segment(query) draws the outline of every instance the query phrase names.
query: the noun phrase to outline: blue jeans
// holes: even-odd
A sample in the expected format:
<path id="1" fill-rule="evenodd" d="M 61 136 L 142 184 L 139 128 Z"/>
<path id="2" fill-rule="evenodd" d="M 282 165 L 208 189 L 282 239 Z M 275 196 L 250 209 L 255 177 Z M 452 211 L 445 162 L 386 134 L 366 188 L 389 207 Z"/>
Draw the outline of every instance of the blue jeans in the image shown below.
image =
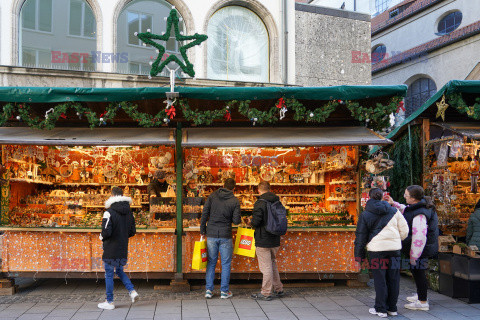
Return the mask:
<path id="1" fill-rule="evenodd" d="M 114 298 L 113 292 L 114 288 L 114 270 L 117 275 L 123 283 L 127 290 L 130 292 L 134 290 L 134 287 L 130 280 L 123 270 L 123 266 L 121 265 L 115 267 L 109 264 L 105 263 L 104 262 L 105 270 L 106 293 L 107 300 L 109 303 L 113 302 Z"/>
<path id="2" fill-rule="evenodd" d="M 219 251 L 221 256 L 221 292 L 229 292 L 229 286 L 231 265 L 233 250 L 233 243 L 231 238 L 214 238 L 208 237 L 207 240 L 208 260 L 206 272 L 206 290 L 210 290 L 213 291 L 214 287 L 215 270 L 218 258 Z"/>

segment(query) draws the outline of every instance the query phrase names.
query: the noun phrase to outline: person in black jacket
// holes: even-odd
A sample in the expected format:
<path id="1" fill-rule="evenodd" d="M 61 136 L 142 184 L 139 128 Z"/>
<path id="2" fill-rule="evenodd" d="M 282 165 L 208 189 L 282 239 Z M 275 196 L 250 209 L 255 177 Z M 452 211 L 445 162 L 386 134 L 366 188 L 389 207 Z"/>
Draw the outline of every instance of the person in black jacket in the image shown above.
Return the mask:
<path id="1" fill-rule="evenodd" d="M 147 193 L 151 196 L 161 197 L 161 193 L 167 192 L 168 188 L 168 184 L 165 179 L 166 175 L 165 171 L 157 170 L 154 174 L 154 178 L 149 184 L 147 187 Z"/>
<path id="2" fill-rule="evenodd" d="M 409 226 L 410 230 L 408 237 L 403 242 L 403 253 L 410 259 L 410 270 L 415 281 L 418 293 L 406 298 L 410 303 L 406 304 L 405 308 L 412 310 L 429 311 L 429 304 L 427 299 L 428 285 L 428 280 L 426 274 L 426 270 L 428 267 L 428 259 L 436 256 L 438 252 L 438 238 L 439 234 L 438 225 L 438 217 L 433 203 L 430 197 L 424 195 L 424 189 L 418 185 L 411 185 L 406 188 L 404 195 L 407 205 L 396 203 L 390 196 L 385 199 L 394 207 L 398 208 L 403 214 Z"/>
<path id="3" fill-rule="evenodd" d="M 283 285 L 280 278 L 276 262 L 276 256 L 280 247 L 280 236 L 268 232 L 265 227 L 268 219 L 268 214 L 267 201 L 271 204 L 280 201 L 279 197 L 272 192 L 269 182 L 264 181 L 259 183 L 258 187 L 259 199 L 255 202 L 252 215 L 251 226 L 255 228 L 255 234 L 254 232 L 257 259 L 258 259 L 259 268 L 263 275 L 263 277 L 261 293 L 254 294 L 251 296 L 253 299 L 271 301 L 273 295 L 280 297 L 284 296 Z"/>
<path id="4" fill-rule="evenodd" d="M 128 254 L 128 239 L 136 234 L 135 222 L 130 207 L 132 200 L 130 197 L 125 197 L 121 188 L 117 187 L 113 187 L 111 192 L 112 196 L 106 201 L 105 206 L 107 210 L 104 214 L 102 222 L 102 228 L 100 238 L 103 242 L 103 253 L 102 258 L 105 268 L 106 296 L 106 301 L 102 303 L 98 304 L 98 308 L 111 310 L 115 308 L 113 301 L 114 273 L 115 272 L 129 292 L 132 302 L 135 302 L 138 298 L 138 294 L 134 289 L 133 285 L 123 269 L 127 262 Z"/>
<path id="5" fill-rule="evenodd" d="M 233 250 L 232 235 L 232 224 L 238 224 L 241 222 L 240 207 L 240 203 L 233 193 L 236 184 L 234 179 L 229 178 L 224 181 L 224 187 L 217 190 L 208 197 L 204 206 L 201 218 L 200 233 L 207 236 L 207 251 L 208 259 L 206 273 L 206 291 L 205 298 L 209 299 L 213 297 L 215 270 L 219 252 L 221 256 L 221 263 L 222 267 L 221 274 L 221 299 L 228 299 L 233 295 L 229 290 L 229 283 Z"/>
<path id="6" fill-rule="evenodd" d="M 357 261 L 362 262 L 366 257 L 365 247 L 369 255 L 369 265 L 374 277 L 374 283 L 376 295 L 374 308 L 370 308 L 369 312 L 384 318 L 397 315 L 397 304 L 399 293 L 400 273 L 402 240 L 406 238 L 409 232 L 407 222 L 398 210 L 390 206 L 388 202 L 382 201 L 383 195 L 383 191 L 378 188 L 372 188 L 369 193 L 370 200 L 367 201 L 365 209 L 360 216 L 357 224 L 354 254 Z"/>

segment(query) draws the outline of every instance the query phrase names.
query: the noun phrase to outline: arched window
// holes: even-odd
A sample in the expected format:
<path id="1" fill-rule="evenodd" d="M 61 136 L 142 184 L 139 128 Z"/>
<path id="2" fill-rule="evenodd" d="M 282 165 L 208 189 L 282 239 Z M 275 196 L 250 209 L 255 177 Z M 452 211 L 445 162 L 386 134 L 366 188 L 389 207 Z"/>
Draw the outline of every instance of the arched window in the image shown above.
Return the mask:
<path id="1" fill-rule="evenodd" d="M 19 65 L 26 67 L 49 68 L 90 71 L 95 71 L 95 59 L 94 55 L 96 50 L 96 22 L 92 9 L 85 0 L 25 0 L 20 12 L 19 44 Z"/>
<path id="2" fill-rule="evenodd" d="M 373 50 L 372 51 L 372 59 L 371 57 L 372 64 L 378 63 L 384 59 L 386 55 L 386 46 L 382 44 L 375 46 Z"/>
<path id="3" fill-rule="evenodd" d="M 428 78 L 421 78 L 416 80 L 408 87 L 407 94 L 405 101 L 406 107 L 406 116 L 410 115 L 422 105 L 431 97 L 436 93 L 437 89 L 434 81 Z"/>
<path id="4" fill-rule="evenodd" d="M 449 14 L 448 14 L 439 21 L 438 26 L 438 33 L 443 35 L 449 33 L 453 31 L 459 27 L 462 21 L 462 14 L 460 11 L 456 11 Z"/>
<path id="5" fill-rule="evenodd" d="M 154 61 L 158 55 L 155 48 L 149 46 L 145 46 L 141 40 L 135 34 L 135 32 L 141 33 L 150 30 L 151 33 L 162 35 L 166 30 L 166 20 L 172 8 L 171 4 L 163 0 L 135 0 L 128 3 L 119 16 L 117 23 L 117 44 L 116 49 L 120 59 L 116 62 L 117 68 L 117 72 L 122 73 L 138 74 L 145 75 L 149 74 L 151 67 L 149 63 Z M 169 41 L 163 41 L 153 40 L 165 46 L 166 50 L 164 57 L 172 54 L 180 56 L 179 49 L 179 42 L 176 41 L 173 27 L 172 29 Z M 183 33 L 185 29 L 185 25 L 181 16 L 179 26 L 180 32 Z M 160 75 L 167 76 L 167 70 L 164 70 Z"/>
<path id="6" fill-rule="evenodd" d="M 207 49 L 207 77 L 212 79 L 242 81 L 261 82 L 269 82 L 269 40 L 267 31 L 265 26 L 261 19 L 252 11 L 240 6 L 229 6 L 221 9 L 214 13 L 210 19 L 207 30 L 208 38 Z"/>

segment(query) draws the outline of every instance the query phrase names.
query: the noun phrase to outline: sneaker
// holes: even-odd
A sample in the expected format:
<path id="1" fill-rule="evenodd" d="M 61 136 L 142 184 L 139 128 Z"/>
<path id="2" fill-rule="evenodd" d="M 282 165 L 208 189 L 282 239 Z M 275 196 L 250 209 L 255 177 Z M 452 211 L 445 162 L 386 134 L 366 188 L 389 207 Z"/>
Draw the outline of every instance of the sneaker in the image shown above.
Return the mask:
<path id="1" fill-rule="evenodd" d="M 398 312 L 394 311 L 387 311 L 388 316 L 398 316 Z"/>
<path id="2" fill-rule="evenodd" d="M 227 292 L 221 292 L 221 294 L 220 298 L 223 299 L 228 299 L 232 297 L 234 295 L 229 291 Z"/>
<path id="3" fill-rule="evenodd" d="M 424 303 L 421 303 L 421 302 L 417 300 L 416 302 L 413 302 L 409 304 L 405 304 L 404 308 L 411 310 L 415 310 L 428 311 L 429 309 L 429 304 L 428 302 Z"/>
<path id="4" fill-rule="evenodd" d="M 282 290 L 283 291 L 274 292 L 274 295 L 277 297 L 283 297 L 285 296 L 285 292 Z"/>
<path id="5" fill-rule="evenodd" d="M 134 290 L 129 293 L 132 303 L 135 303 L 139 298 L 139 297 L 138 293 Z"/>
<path id="6" fill-rule="evenodd" d="M 210 290 L 206 290 L 205 297 L 207 299 L 211 299 L 213 296 L 213 292 Z"/>
<path id="7" fill-rule="evenodd" d="M 418 299 L 418 294 L 415 294 L 411 296 L 406 298 L 407 301 L 410 302 L 416 302 Z"/>
<path id="8" fill-rule="evenodd" d="M 273 299 L 272 296 L 264 296 L 263 294 L 259 293 L 255 294 L 253 294 L 252 293 L 251 298 L 255 300 L 270 301 Z"/>
<path id="9" fill-rule="evenodd" d="M 110 303 L 106 301 L 98 304 L 98 308 L 107 310 L 111 310 L 115 309 L 114 303 L 112 302 Z"/>
<path id="10" fill-rule="evenodd" d="M 369 311 L 370 314 L 376 315 L 382 318 L 387 318 L 388 316 L 388 314 L 387 313 L 377 312 L 375 308 L 370 308 Z"/>

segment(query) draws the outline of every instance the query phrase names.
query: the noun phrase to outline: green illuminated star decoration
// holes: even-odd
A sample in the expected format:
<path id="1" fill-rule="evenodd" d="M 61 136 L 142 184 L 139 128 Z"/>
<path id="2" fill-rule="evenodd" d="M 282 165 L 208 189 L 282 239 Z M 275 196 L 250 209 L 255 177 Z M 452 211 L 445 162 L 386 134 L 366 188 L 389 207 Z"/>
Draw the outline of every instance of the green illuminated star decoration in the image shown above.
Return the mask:
<path id="1" fill-rule="evenodd" d="M 148 44 L 156 48 L 158 53 L 156 60 L 152 63 L 152 67 L 150 73 L 151 78 L 159 73 L 171 62 L 176 62 L 185 73 L 192 77 L 195 76 L 194 66 L 189 60 L 186 53 L 187 49 L 200 44 L 208 38 L 207 35 L 202 35 L 195 33 L 194 35 L 188 36 L 181 35 L 179 31 L 179 18 L 176 10 L 172 9 L 167 20 L 167 25 L 166 32 L 162 35 L 158 35 L 147 32 L 135 34 L 137 37 L 146 44 Z M 165 52 L 165 46 L 164 46 L 152 40 L 156 40 L 169 41 L 172 26 L 173 24 L 176 41 L 183 42 L 181 41 L 195 40 L 187 44 L 180 46 L 179 50 L 184 61 L 183 63 L 176 55 L 170 55 L 162 62 L 161 60 Z"/>

